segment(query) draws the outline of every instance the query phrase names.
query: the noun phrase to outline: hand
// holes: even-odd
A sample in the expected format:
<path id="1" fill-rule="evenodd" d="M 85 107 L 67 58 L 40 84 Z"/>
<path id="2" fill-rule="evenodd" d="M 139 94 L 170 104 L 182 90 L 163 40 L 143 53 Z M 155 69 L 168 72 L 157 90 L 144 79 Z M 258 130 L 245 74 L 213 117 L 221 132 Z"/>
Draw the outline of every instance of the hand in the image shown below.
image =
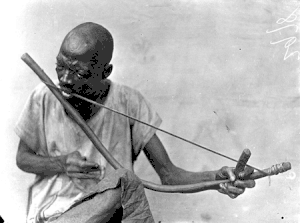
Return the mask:
<path id="1" fill-rule="evenodd" d="M 226 167 L 227 166 L 223 167 L 217 172 L 216 176 L 216 180 L 221 180 L 228 179 L 232 182 L 226 183 L 222 183 L 218 186 L 221 188 L 217 190 L 221 193 L 226 194 L 231 198 L 233 199 L 242 194 L 243 194 L 246 188 L 252 188 L 256 185 L 254 180 L 246 179 L 253 173 L 254 169 L 253 168 L 246 166 L 244 171 L 240 172 L 237 177 L 234 173 L 234 168 Z"/>
<path id="2" fill-rule="evenodd" d="M 86 158 L 81 155 L 79 151 L 75 151 L 71 153 L 65 156 L 64 155 L 63 164 L 64 170 L 66 174 L 70 177 L 85 179 L 94 179 L 99 177 L 100 175 L 100 168 L 98 164 L 94 162 L 87 161 Z"/>

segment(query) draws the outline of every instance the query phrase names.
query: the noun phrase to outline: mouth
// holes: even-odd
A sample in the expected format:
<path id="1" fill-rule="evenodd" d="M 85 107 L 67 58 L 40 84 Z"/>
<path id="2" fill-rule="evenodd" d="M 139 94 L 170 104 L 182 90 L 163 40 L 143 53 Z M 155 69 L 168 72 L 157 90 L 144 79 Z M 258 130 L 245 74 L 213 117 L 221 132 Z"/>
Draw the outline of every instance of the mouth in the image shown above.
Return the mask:
<path id="1" fill-rule="evenodd" d="M 66 99 L 67 97 L 67 99 L 72 97 L 73 96 L 69 94 L 63 91 L 62 90 L 62 94 Z"/>
<path id="2" fill-rule="evenodd" d="M 69 89 L 64 87 L 59 86 L 59 90 L 60 89 L 63 96 L 67 99 L 73 97 L 71 94 L 73 92 Z"/>

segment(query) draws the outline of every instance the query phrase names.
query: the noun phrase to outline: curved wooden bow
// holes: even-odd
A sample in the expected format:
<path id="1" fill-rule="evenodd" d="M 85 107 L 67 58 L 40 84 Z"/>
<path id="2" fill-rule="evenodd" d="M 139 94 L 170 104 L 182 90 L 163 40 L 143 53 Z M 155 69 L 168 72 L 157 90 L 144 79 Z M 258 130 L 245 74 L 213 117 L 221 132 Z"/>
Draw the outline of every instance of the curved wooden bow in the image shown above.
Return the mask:
<path id="1" fill-rule="evenodd" d="M 101 153 L 106 160 L 116 169 L 123 168 L 117 161 L 108 151 L 100 141 L 95 134 L 85 122 L 73 107 L 65 100 L 58 88 L 54 87 L 55 86 L 53 82 L 31 57 L 26 53 L 20 57 L 39 77 L 46 85 L 69 113 L 71 114 L 75 121 L 82 129 L 92 142 L 97 150 Z M 152 183 L 148 181 L 142 180 L 144 187 L 155 191 L 173 193 L 190 193 L 203 191 L 218 185 L 222 183 L 230 182 L 230 180 L 208 181 L 195 184 L 170 186 L 171 185 L 160 185 Z M 291 169 L 291 164 L 288 162 L 284 163 L 275 165 L 270 168 L 261 171 L 261 170 L 250 175 L 249 179 L 258 179 L 267 176 L 269 176 L 287 171 L 287 170 Z M 245 162 L 245 157 L 242 155 L 236 169 L 241 169 L 241 170 L 245 167 L 247 160 Z M 237 160 L 231 159 L 235 161 Z"/>

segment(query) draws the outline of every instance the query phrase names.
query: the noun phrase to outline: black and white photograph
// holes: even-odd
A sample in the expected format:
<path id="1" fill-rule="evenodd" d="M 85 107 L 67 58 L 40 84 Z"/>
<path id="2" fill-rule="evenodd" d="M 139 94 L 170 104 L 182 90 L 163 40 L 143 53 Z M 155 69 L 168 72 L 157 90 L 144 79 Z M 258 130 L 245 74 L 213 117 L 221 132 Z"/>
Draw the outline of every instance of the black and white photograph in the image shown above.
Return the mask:
<path id="1" fill-rule="evenodd" d="M 118 0 L 60 0 L 16 0 L 3 3 L 1 15 L 1 59 L 2 63 L 1 110 L 1 187 L 0 216 L 5 223 L 99 223 L 109 222 L 144 223 L 300 223 L 300 10 L 300 0 Z"/>

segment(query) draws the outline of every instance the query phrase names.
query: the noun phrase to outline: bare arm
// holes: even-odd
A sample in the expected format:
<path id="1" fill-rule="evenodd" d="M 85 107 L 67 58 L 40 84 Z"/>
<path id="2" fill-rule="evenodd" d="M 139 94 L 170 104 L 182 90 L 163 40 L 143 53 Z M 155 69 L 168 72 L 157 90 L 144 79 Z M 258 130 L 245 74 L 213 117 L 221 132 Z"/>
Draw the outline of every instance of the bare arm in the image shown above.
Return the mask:
<path id="1" fill-rule="evenodd" d="M 187 171 L 178 167 L 173 164 L 168 155 L 163 145 L 157 135 L 155 134 L 149 141 L 145 146 L 144 151 L 147 157 L 152 165 L 159 176 L 163 184 L 170 185 L 177 185 L 190 184 L 197 183 L 205 181 L 211 181 L 216 179 L 216 175 L 217 171 L 193 172 Z"/>
<path id="2" fill-rule="evenodd" d="M 28 147 L 26 143 L 21 140 L 20 140 L 16 159 L 16 163 L 19 168 L 24 171 L 28 173 L 31 173 L 39 175 L 54 175 L 59 174 L 64 172 L 64 170 L 62 165 L 64 162 L 65 157 L 61 156 L 57 157 L 45 157 L 37 155 L 33 150 Z"/>
<path id="3" fill-rule="evenodd" d="M 87 161 L 82 157 L 78 151 L 76 151 L 67 155 L 59 156 L 55 157 L 45 156 L 41 156 L 37 154 L 30 148 L 27 145 L 23 140 L 20 140 L 16 159 L 16 163 L 19 168 L 27 173 L 31 173 L 44 176 L 51 176 L 59 174 L 66 173 L 71 177 L 84 178 L 95 178 L 96 174 L 92 172 L 98 171 L 99 166 L 95 163 Z"/>
<path id="4" fill-rule="evenodd" d="M 163 145 L 159 139 L 156 134 L 149 140 L 145 147 L 144 151 L 147 157 L 162 181 L 162 184 L 172 185 L 189 184 L 197 183 L 205 181 L 209 181 L 225 179 L 230 179 L 231 183 L 220 184 L 219 186 L 215 186 L 207 189 L 212 189 L 217 190 L 221 193 L 227 194 L 230 198 L 235 198 L 244 192 L 246 188 L 253 188 L 255 184 L 254 180 L 245 180 L 237 179 L 234 173 L 234 168 L 227 167 L 223 167 L 220 169 L 215 171 L 211 171 L 195 172 L 187 171 L 176 166 L 172 163 Z M 247 167 L 243 173 L 245 177 L 249 175 L 253 172 L 253 169 Z"/>

